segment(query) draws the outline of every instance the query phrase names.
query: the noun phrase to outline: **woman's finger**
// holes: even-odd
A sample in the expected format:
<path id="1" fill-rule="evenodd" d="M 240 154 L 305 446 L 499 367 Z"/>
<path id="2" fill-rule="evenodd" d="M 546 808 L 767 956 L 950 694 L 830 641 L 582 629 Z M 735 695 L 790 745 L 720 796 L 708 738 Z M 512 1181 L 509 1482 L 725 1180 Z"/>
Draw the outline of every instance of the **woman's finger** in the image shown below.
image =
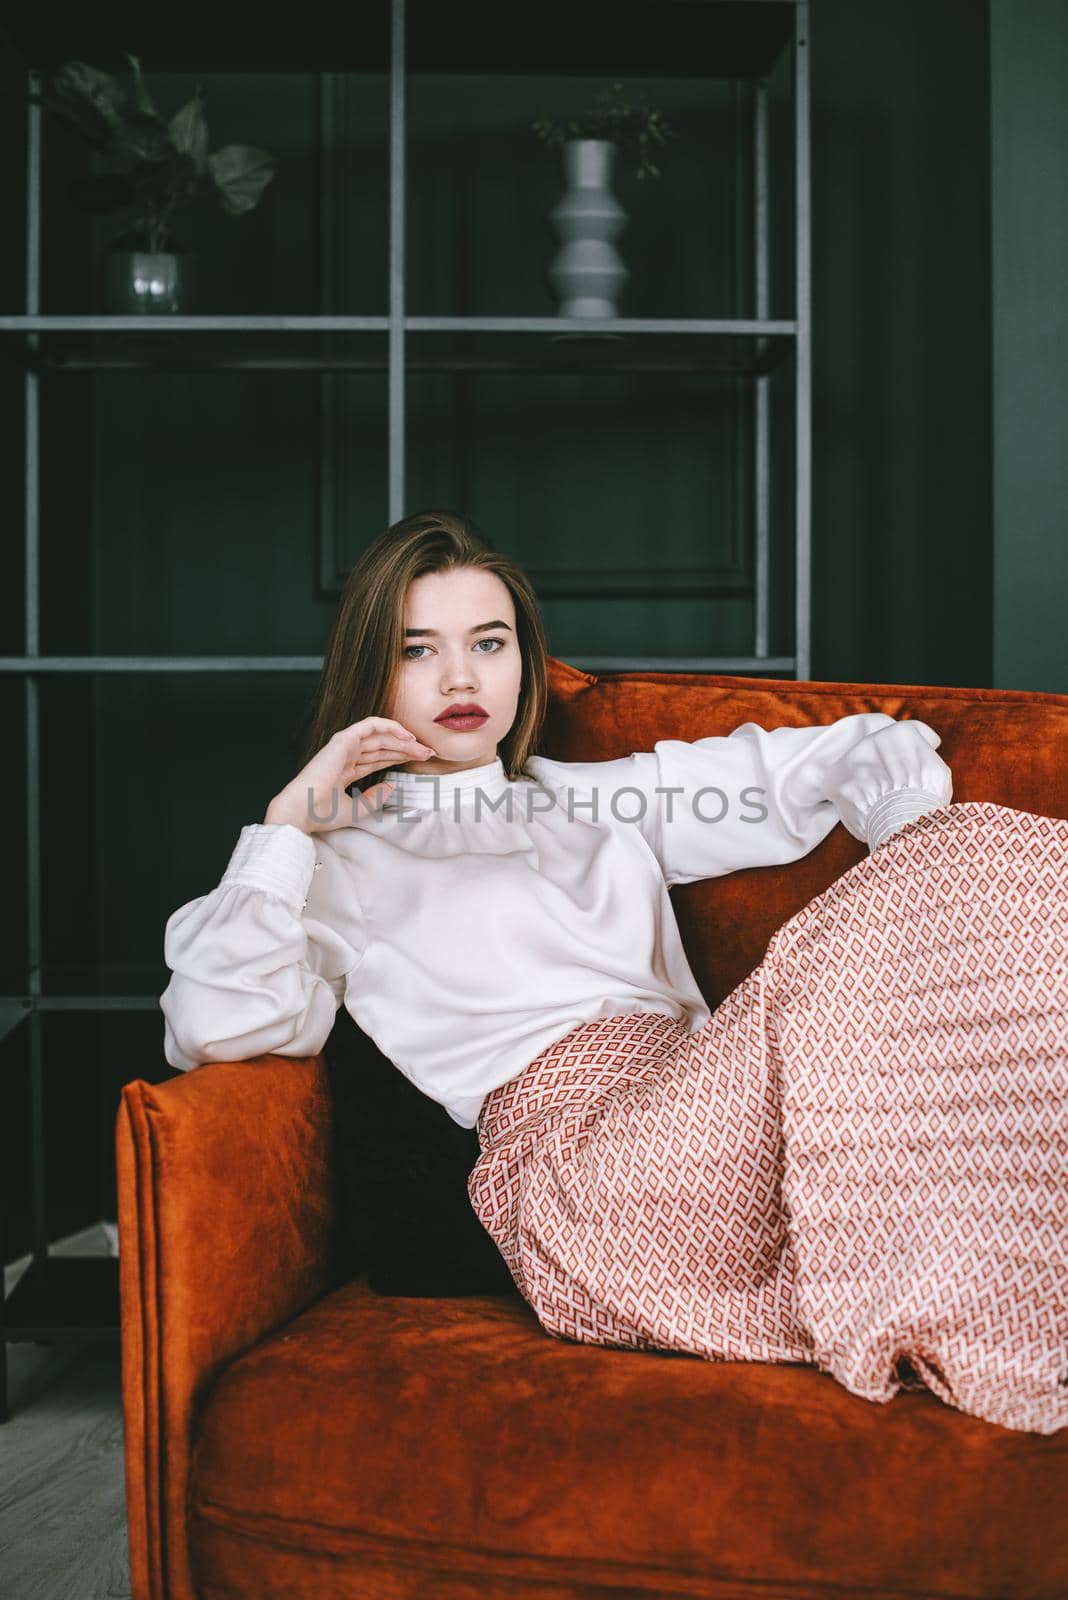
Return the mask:
<path id="1" fill-rule="evenodd" d="M 368 717 L 340 731 L 345 736 L 357 733 L 358 738 L 386 734 L 401 738 L 409 743 L 413 741 L 415 736 L 400 723 L 392 719 L 377 717 Z"/>
<path id="2" fill-rule="evenodd" d="M 425 759 L 427 754 L 433 754 L 420 748 L 415 752 L 401 752 L 391 749 L 376 751 L 362 752 L 360 756 L 345 766 L 344 771 L 354 770 L 361 774 L 402 765 L 413 760 Z"/>
<path id="3" fill-rule="evenodd" d="M 393 752 L 411 757 L 412 751 L 431 748 L 417 740 L 407 740 L 403 741 L 393 738 L 377 738 L 361 741 L 361 753 L 380 751 Z"/>

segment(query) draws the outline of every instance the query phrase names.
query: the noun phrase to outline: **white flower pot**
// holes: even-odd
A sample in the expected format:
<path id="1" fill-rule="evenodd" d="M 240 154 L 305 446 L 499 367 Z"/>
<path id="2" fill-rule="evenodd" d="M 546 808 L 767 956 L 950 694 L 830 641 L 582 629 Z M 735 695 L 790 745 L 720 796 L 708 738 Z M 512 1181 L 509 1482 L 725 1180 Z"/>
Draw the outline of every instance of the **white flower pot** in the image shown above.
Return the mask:
<path id="1" fill-rule="evenodd" d="M 188 310 L 193 291 L 193 261 L 187 254 L 125 250 L 115 250 L 108 255 L 105 265 L 105 295 L 108 311 L 117 314 L 179 314 Z"/>

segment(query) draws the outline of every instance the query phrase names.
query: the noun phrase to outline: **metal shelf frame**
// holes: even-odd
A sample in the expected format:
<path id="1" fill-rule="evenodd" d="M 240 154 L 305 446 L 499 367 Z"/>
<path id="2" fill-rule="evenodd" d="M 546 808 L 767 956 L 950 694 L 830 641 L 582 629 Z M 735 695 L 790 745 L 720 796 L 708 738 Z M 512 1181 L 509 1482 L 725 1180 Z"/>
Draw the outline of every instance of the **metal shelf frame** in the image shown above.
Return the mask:
<path id="1" fill-rule="evenodd" d="M 167 372 L 250 371 L 378 372 L 390 370 L 389 319 L 364 317 L 54 317 L 0 317 L 0 354 L 40 374 L 92 371 Z M 606 319 L 594 330 L 577 319 L 404 317 L 406 372 L 553 374 L 688 373 L 725 374 L 756 378 L 770 373 L 793 351 L 797 325 L 792 321 L 700 319 Z M 31 348 L 27 335 L 38 336 Z"/>
<path id="2" fill-rule="evenodd" d="M 40 106 L 27 106 L 25 315 L 0 318 L 0 350 L 24 366 L 25 654 L 0 658 L 0 671 L 24 678 L 27 752 L 27 993 L 0 995 L 0 1041 L 24 1021 L 29 1031 L 32 1244 L 33 1277 L 40 1283 L 50 1272 L 46 1223 L 43 1018 L 45 1013 L 157 1010 L 157 997 L 137 994 L 45 995 L 42 980 L 41 733 L 40 680 L 51 673 L 207 673 L 320 672 L 321 656 L 228 657 L 42 656 L 40 649 L 40 381 L 53 375 L 41 342 L 56 334 L 159 334 L 167 339 L 183 334 L 367 334 L 384 339 L 389 413 L 388 502 L 391 523 L 403 517 L 405 506 L 406 363 L 409 339 L 439 334 L 540 335 L 619 333 L 643 341 L 666 335 L 790 339 L 795 357 L 795 655 L 769 655 L 770 537 L 770 394 L 768 372 L 753 375 L 756 606 L 753 655 L 722 657 L 600 656 L 573 661 L 576 666 L 594 672 L 636 670 L 810 675 L 811 447 L 811 376 L 809 0 L 794 0 L 793 64 L 795 308 L 792 320 L 770 320 L 768 97 L 763 81 L 755 80 L 753 108 L 755 319 L 618 319 L 591 324 L 558 318 L 440 318 L 408 316 L 405 311 L 406 75 L 405 0 L 392 0 L 389 108 L 390 174 L 388 317 L 42 317 L 40 305 L 42 128 Z M 45 1294 L 47 1316 L 20 1304 L 18 1285 L 6 1299 L 0 1294 L 0 1422 L 7 1420 L 7 1342 L 24 1339 L 89 1337 L 75 1301 L 63 1306 L 59 1292 Z M 104 1312 L 89 1330 L 92 1337 L 119 1336 Z M 115 1262 L 101 1257 L 101 1277 L 113 1283 Z M 0 1208 L 0 1260 L 5 1256 L 4 1217 Z M 40 73 L 29 70 L 31 92 L 40 88 Z M 728 0 L 731 5 L 758 4 L 762 0 Z"/>

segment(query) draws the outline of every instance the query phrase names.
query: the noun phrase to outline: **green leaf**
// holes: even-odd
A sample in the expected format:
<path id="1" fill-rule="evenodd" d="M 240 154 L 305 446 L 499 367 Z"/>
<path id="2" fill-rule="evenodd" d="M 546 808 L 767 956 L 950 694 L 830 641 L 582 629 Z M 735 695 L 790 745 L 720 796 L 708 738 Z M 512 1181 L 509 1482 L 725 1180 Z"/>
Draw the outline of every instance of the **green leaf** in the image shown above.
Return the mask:
<path id="1" fill-rule="evenodd" d="M 111 143 L 111 128 L 94 106 L 86 102 L 67 101 L 45 92 L 35 96 L 31 94 L 27 98 L 31 104 L 37 104 L 57 117 L 59 122 L 78 134 L 94 150 L 105 151 Z"/>
<path id="2" fill-rule="evenodd" d="M 207 164 L 208 131 L 204 111 L 204 95 L 199 85 L 193 98 L 178 110 L 171 119 L 169 126 L 170 137 L 176 149 L 191 158 L 199 175 L 205 171 Z"/>
<path id="3" fill-rule="evenodd" d="M 155 115 L 137 110 L 129 113 L 114 131 L 112 140 L 115 162 L 119 169 L 127 171 L 138 165 L 162 162 L 174 158 L 175 148 L 168 129 Z"/>
<path id="4" fill-rule="evenodd" d="M 126 53 L 126 58 L 130 63 L 134 78 L 134 98 L 139 110 L 157 118 L 159 114 L 150 96 L 142 75 L 139 58 Z"/>
<path id="5" fill-rule="evenodd" d="M 81 61 L 69 60 L 61 65 L 52 77 L 50 86 L 54 96 L 73 105 L 89 106 L 107 127 L 114 129 L 120 124 L 127 99 L 125 92 L 111 75 Z"/>
<path id="6" fill-rule="evenodd" d="M 258 148 L 240 145 L 228 145 L 207 157 L 207 167 L 219 191 L 222 207 L 231 215 L 238 216 L 253 209 L 275 172 L 277 163 L 272 155 Z"/>

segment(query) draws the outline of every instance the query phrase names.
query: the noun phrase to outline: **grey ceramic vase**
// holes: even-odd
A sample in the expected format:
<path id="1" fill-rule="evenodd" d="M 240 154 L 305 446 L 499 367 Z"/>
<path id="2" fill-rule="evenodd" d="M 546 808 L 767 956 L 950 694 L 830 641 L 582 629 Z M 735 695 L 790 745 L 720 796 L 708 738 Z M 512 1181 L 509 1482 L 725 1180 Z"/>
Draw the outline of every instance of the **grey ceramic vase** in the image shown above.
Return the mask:
<path id="1" fill-rule="evenodd" d="M 619 316 L 616 300 L 629 274 L 613 243 L 626 225 L 626 212 L 610 189 L 616 146 L 608 140 L 582 139 L 566 141 L 562 149 L 566 191 L 549 216 L 562 243 L 547 272 L 558 299 L 558 314 L 563 317 L 609 318 Z"/>
<path id="2" fill-rule="evenodd" d="M 187 311 L 191 306 L 193 287 L 193 264 L 190 255 L 165 252 L 115 250 L 108 255 L 105 265 L 105 297 L 108 311 L 115 314 L 173 314 Z"/>

